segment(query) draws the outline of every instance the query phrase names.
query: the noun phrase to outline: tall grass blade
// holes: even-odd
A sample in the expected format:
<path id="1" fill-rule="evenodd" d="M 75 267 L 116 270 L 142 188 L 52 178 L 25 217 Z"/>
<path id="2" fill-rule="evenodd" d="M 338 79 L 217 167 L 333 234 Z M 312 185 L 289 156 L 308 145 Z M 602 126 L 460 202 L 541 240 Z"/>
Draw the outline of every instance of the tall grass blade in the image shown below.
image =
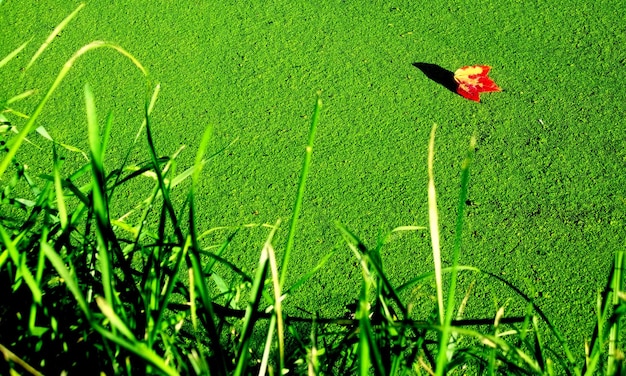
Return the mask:
<path id="1" fill-rule="evenodd" d="M 246 374 L 248 359 L 249 348 L 251 344 L 251 337 L 254 326 L 257 320 L 259 304 L 263 293 L 265 280 L 269 265 L 269 255 L 268 248 L 271 247 L 271 243 L 278 227 L 274 227 L 268 236 L 261 254 L 256 274 L 251 288 L 250 295 L 244 318 L 242 331 L 237 352 L 237 362 L 234 376 L 240 376 Z"/>
<path id="2" fill-rule="evenodd" d="M 576 360 L 567 343 L 564 336 L 550 320 L 540 307 L 535 303 L 533 298 L 530 297 L 510 282 L 499 275 L 489 272 L 481 271 L 479 272 L 499 281 L 505 285 L 518 296 L 525 300 L 548 327 L 556 338 L 566 356 L 567 364 L 566 368 L 571 370 L 573 374 L 581 374 L 581 369 L 576 364 Z"/>
<path id="3" fill-rule="evenodd" d="M 607 374 L 611 375 L 616 373 L 619 368 L 619 363 L 617 359 L 619 355 L 619 348 L 618 339 L 620 331 L 620 318 L 619 316 L 612 322 L 609 333 L 609 344 L 607 364 Z M 618 251 L 615 256 L 612 286 L 612 304 L 615 311 L 620 306 L 620 296 L 624 280 L 623 269 L 624 271 L 624 251 Z"/>
<path id="4" fill-rule="evenodd" d="M 472 136 L 467 154 L 462 164 L 461 177 L 461 184 L 457 212 L 454 247 L 453 250 L 451 271 L 449 281 L 449 286 L 445 316 L 445 320 L 442 329 L 440 344 L 437 363 L 437 373 L 443 372 L 441 365 L 449 361 L 452 357 L 455 346 L 454 338 L 450 336 L 451 332 L 450 327 L 455 311 L 455 299 L 457 279 L 457 270 L 459 257 L 460 253 L 464 215 L 469 184 L 470 168 L 476 144 L 476 139 Z"/>
<path id="5" fill-rule="evenodd" d="M 269 366 L 269 360 L 272 347 L 273 337 L 276 326 L 276 315 L 272 315 L 270 319 L 269 327 L 267 331 L 266 342 L 265 340 L 264 350 L 261 359 L 258 375 L 262 376 L 267 374 L 267 370 Z M 280 369 L 283 369 L 284 365 L 283 364 L 284 360 L 280 360 Z"/>
<path id="6" fill-rule="evenodd" d="M 167 172 L 165 169 L 161 170 L 152 134 L 151 127 L 150 118 L 148 114 L 149 110 L 147 103 L 146 105 L 145 112 L 146 130 L 146 134 L 148 145 L 148 149 L 150 156 L 154 173 L 155 173 L 159 191 L 163 198 L 163 208 L 172 223 L 173 229 L 176 237 L 179 243 L 183 244 L 185 240 L 185 236 L 183 234 L 170 197 L 170 187 L 167 180 L 163 175 Z M 195 247 L 197 244 L 195 240 L 196 233 L 194 230 L 194 209 L 192 205 L 190 208 L 190 226 L 192 239 Z"/>
<path id="7" fill-rule="evenodd" d="M 16 364 L 23 368 L 25 371 L 34 376 L 43 376 L 43 373 L 38 371 L 19 357 L 12 352 L 7 348 L 0 343 L 0 354 L 2 354 L 4 358 L 7 362 Z M 10 374 L 11 376 L 16 375 L 20 374 L 14 370 L 11 365 Z"/>
<path id="8" fill-rule="evenodd" d="M 315 106 L 309 132 L 308 142 L 305 151 L 305 157 L 303 162 L 296 200 L 293 211 L 288 234 L 287 242 L 281 265 L 281 270 L 280 285 L 283 286 L 286 280 L 288 265 L 294 245 L 297 223 L 300 213 L 305 189 L 305 185 L 311 162 L 313 149 L 313 143 L 322 105 L 321 97 L 318 96 Z"/>
<path id="9" fill-rule="evenodd" d="M 97 332 L 105 338 L 126 349 L 134 353 L 149 362 L 164 374 L 170 376 L 180 376 L 179 372 L 168 364 L 157 354 L 151 349 L 147 347 L 144 343 L 135 341 L 128 341 L 109 331 L 94 322 L 92 326 Z"/>
<path id="10" fill-rule="evenodd" d="M 361 289 L 356 317 L 359 323 L 359 342 L 357 346 L 359 374 L 364 375 L 368 375 L 373 365 L 374 374 L 379 375 L 385 375 L 384 364 L 376 338 L 372 328 L 372 324 L 370 320 L 370 287 L 378 285 L 369 267 L 373 267 L 377 274 L 376 276 L 380 278 L 381 267 L 373 260 L 378 257 L 372 254 L 376 251 L 369 251 L 365 245 L 351 232 L 344 226 L 337 222 L 336 225 L 341 232 L 346 243 L 360 263 L 362 271 L 362 278 Z M 394 294 L 395 292 L 392 286 L 383 284 L 387 288 L 389 293 Z M 403 307 L 402 302 L 399 306 Z M 402 308 L 404 313 L 406 309 Z"/>
<path id="11" fill-rule="evenodd" d="M 0 270 L 2 269 L 5 263 L 9 258 L 9 253 L 8 249 L 6 249 L 1 253 L 0 254 Z"/>
<path id="12" fill-rule="evenodd" d="M 14 58 L 27 46 L 30 41 L 27 41 L 14 50 L 6 56 L 1 60 L 0 61 L 0 68 L 1 68 Z"/>
<path id="13" fill-rule="evenodd" d="M 114 292 L 113 283 L 112 256 L 109 250 L 109 240 L 113 238 L 110 224 L 108 202 L 105 174 L 103 163 L 102 148 L 93 94 L 89 86 L 85 84 L 85 100 L 88 128 L 88 136 L 90 148 L 91 169 L 92 175 L 92 192 L 93 208 L 96 220 L 96 232 L 98 252 L 98 262 L 100 269 L 105 299 L 111 307 L 115 307 Z"/>
<path id="14" fill-rule="evenodd" d="M 193 174 L 192 175 L 192 190 L 190 190 L 190 194 L 194 193 L 197 187 L 201 171 L 203 166 L 205 162 L 204 155 L 206 154 L 206 150 L 211 139 L 213 130 L 213 126 L 207 126 L 204 132 L 195 158 Z"/>
<path id="15" fill-rule="evenodd" d="M 75 276 L 74 272 L 67 269 L 65 262 L 55 250 L 47 243 L 43 242 L 40 246 L 46 256 L 59 275 L 63 280 L 70 291 L 76 300 L 79 306 L 89 321 L 92 321 L 92 314 L 85 299 L 82 294 Z"/>
<path id="16" fill-rule="evenodd" d="M 23 92 L 10 98 L 6 101 L 6 105 L 10 105 L 11 104 L 22 100 L 31 96 L 36 93 L 36 89 L 32 89 Z M 12 110 L 10 111 L 18 114 Z M 24 117 L 28 119 L 28 116 Z"/>
<path id="17" fill-rule="evenodd" d="M 142 123 L 137 132 L 130 147 L 128 149 L 120 165 L 119 170 L 122 171 L 126 166 L 133 150 L 140 136 L 147 124 L 147 119 L 151 114 L 154 107 L 160 91 L 160 84 L 156 84 L 152 91 L 151 97 L 148 103 L 146 112 L 142 121 Z M 115 188 L 119 185 L 122 180 L 122 175 L 120 172 L 117 176 L 112 186 L 111 191 L 111 196 L 113 196 Z M 130 178 L 134 177 L 132 173 Z"/>
<path id="18" fill-rule="evenodd" d="M 40 305 L 43 294 L 40 288 L 39 284 L 31 272 L 26 259 L 26 253 L 20 251 L 17 246 L 19 239 L 13 240 L 10 238 L 9 233 L 5 230 L 4 226 L 0 225 L 0 239 L 2 239 L 2 243 L 5 247 L 15 266 L 18 269 L 21 276 L 31 291 L 33 298 L 33 302 Z"/>
<path id="19" fill-rule="evenodd" d="M 404 283 L 396 288 L 396 291 L 399 292 L 403 291 L 419 282 L 433 278 L 435 275 L 434 271 L 430 271 L 432 272 L 427 272 L 419 275 Z M 480 269 L 472 266 L 458 265 L 456 269 L 458 273 L 458 271 L 469 271 L 483 273 Z M 451 267 L 446 268 L 442 268 L 442 274 L 444 273 L 453 272 Z"/>
<path id="20" fill-rule="evenodd" d="M 104 128 L 102 134 L 100 138 L 101 142 L 101 154 L 104 161 L 105 154 L 109 143 L 111 131 L 113 123 L 113 113 L 114 112 L 110 111 L 109 112 L 106 119 Z"/>
<path id="21" fill-rule="evenodd" d="M 110 48 L 116 51 L 122 55 L 130 59 L 137 68 L 147 77 L 147 71 L 135 57 L 119 46 L 108 42 L 98 41 L 94 41 L 82 47 L 68 59 L 58 74 L 56 78 L 42 99 L 38 104 L 25 125 L 16 136 L 9 140 L 7 144 L 8 149 L 6 154 L 0 162 L 0 180 L 4 175 L 4 173 L 15 156 L 18 150 L 24 141 L 27 135 L 35 128 L 35 124 L 42 112 L 45 106 L 56 90 L 67 75 L 77 59 L 86 53 L 92 50 L 102 48 Z"/>
<path id="22" fill-rule="evenodd" d="M 315 267 L 311 269 L 300 278 L 284 292 L 284 295 L 289 295 L 291 294 L 305 283 L 316 273 L 321 269 L 333 255 L 334 257 L 335 249 L 324 256 L 320 261 Z"/>
<path id="23" fill-rule="evenodd" d="M 115 312 L 112 306 L 108 304 L 106 300 L 99 296 L 96 296 L 95 300 L 100 310 L 104 316 L 108 319 L 110 324 L 128 339 L 132 341 L 136 340 L 134 335 L 132 332 L 124 322 Z"/>
<path id="24" fill-rule="evenodd" d="M 226 360 L 219 342 L 220 337 L 217 330 L 217 326 L 214 320 L 213 303 L 210 295 L 207 289 L 207 284 L 200 257 L 200 247 L 198 241 L 198 234 L 196 230 L 195 219 L 195 208 L 194 191 L 199 179 L 201 169 L 204 162 L 204 154 L 210 140 L 212 133 L 212 127 L 207 127 L 203 135 L 200 146 L 196 155 L 194 167 L 194 172 L 192 176 L 192 186 L 189 192 L 188 198 L 189 208 L 189 237 L 192 246 L 187 254 L 186 259 L 190 269 L 190 276 L 194 284 L 190 289 L 197 289 L 200 300 L 204 309 L 201 312 L 204 324 L 209 338 L 213 345 L 218 365 L 216 369 L 219 374 L 226 374 Z M 162 178 L 159 174 L 159 182 L 164 199 L 164 203 L 167 208 L 175 230 L 178 237 L 182 236 L 169 197 L 163 187 Z M 150 152 L 154 165 L 157 167 L 156 156 L 152 139 L 148 114 L 150 107 L 146 107 L 146 134 L 149 142 Z M 155 172 L 159 173 L 158 168 Z M 195 300 L 191 304 L 195 304 Z"/>
<path id="25" fill-rule="evenodd" d="M 442 268 L 441 257 L 438 214 L 434 176 L 434 158 L 435 136 L 437 125 L 433 124 L 431 130 L 428 153 L 428 197 L 429 225 L 430 231 L 434 265 L 438 309 L 439 321 L 440 325 L 443 325 L 444 319 L 443 285 L 441 271 Z"/>
<path id="26" fill-rule="evenodd" d="M 180 272 L 182 261 L 185 257 L 187 255 L 188 249 L 191 245 L 191 241 L 186 241 L 184 247 L 176 254 L 174 264 L 172 268 L 171 274 L 164 287 L 163 288 L 164 293 L 162 294 L 158 312 L 156 314 L 155 327 L 159 328 L 164 318 L 168 303 L 176 285 L 178 280 L 178 276 Z M 149 346 L 153 344 L 158 333 L 157 331 L 147 333 Z M 191 302 L 195 305 L 195 299 Z"/>
<path id="27" fill-rule="evenodd" d="M 371 339 L 371 328 L 369 319 L 368 282 L 365 277 L 362 279 L 361 292 L 359 299 L 359 308 L 357 313 L 359 321 L 359 332 L 358 355 L 359 376 L 367 376 L 370 374 L 371 364 L 371 350 L 374 350 L 369 346 L 373 342 Z M 363 274 L 367 273 L 364 269 Z"/>
<path id="28" fill-rule="evenodd" d="M 66 230 L 68 223 L 68 214 L 64 196 L 63 191 L 60 174 L 60 168 L 62 164 L 62 160 L 59 159 L 56 152 L 56 147 L 53 147 L 53 158 L 54 162 L 53 166 L 54 184 L 57 204 L 57 208 L 60 222 L 62 230 Z"/>
<path id="29" fill-rule="evenodd" d="M 542 371 L 546 372 L 546 367 L 547 359 L 544 353 L 545 346 L 543 341 L 541 332 L 539 327 L 538 320 L 537 316 L 532 316 L 532 323 L 534 331 L 534 339 L 535 337 L 534 345 L 534 349 L 535 359 L 537 359 L 538 364 Z"/>
<path id="30" fill-rule="evenodd" d="M 382 268 L 382 263 L 379 256 L 380 248 L 389 235 L 380 239 L 377 248 L 373 250 L 368 250 L 364 243 L 353 233 L 340 223 L 336 222 L 336 225 L 344 237 L 350 248 L 358 259 L 360 260 L 362 265 L 367 265 L 368 270 L 371 267 L 376 273 L 379 287 L 384 289 L 389 296 L 398 306 L 405 318 L 409 315 L 405 305 L 397 294 L 397 290 L 389 281 Z M 416 226 L 414 227 L 410 227 L 410 231 L 422 228 Z M 393 229 L 391 233 L 404 230 Z"/>
<path id="31" fill-rule="evenodd" d="M 66 26 L 78 13 L 85 5 L 85 3 L 82 3 L 70 14 L 57 26 L 55 28 L 45 41 L 39 48 L 33 56 L 25 68 L 24 72 L 28 71 L 28 70 L 39 57 L 58 35 Z"/>
<path id="32" fill-rule="evenodd" d="M 276 322 L 279 348 L 279 369 L 281 375 L 285 367 L 285 334 L 283 317 L 282 312 L 282 300 L 283 296 L 281 292 L 281 287 L 279 279 L 278 267 L 275 252 L 270 242 L 267 248 L 272 283 L 274 292 L 274 305 L 273 309 L 275 320 L 271 320 Z M 279 222 L 277 222 L 276 227 L 279 227 Z"/>

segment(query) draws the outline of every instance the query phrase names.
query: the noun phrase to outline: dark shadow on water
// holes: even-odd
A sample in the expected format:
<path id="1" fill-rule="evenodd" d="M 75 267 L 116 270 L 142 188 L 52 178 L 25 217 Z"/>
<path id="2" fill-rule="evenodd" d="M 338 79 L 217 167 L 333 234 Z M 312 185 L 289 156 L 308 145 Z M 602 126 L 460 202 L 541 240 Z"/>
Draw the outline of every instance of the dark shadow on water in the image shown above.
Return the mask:
<path id="1" fill-rule="evenodd" d="M 439 84 L 443 86 L 449 90 L 455 93 L 457 92 L 457 84 L 454 78 L 454 73 L 436 64 L 419 62 L 411 64 L 422 71 L 426 76 L 426 77 Z"/>

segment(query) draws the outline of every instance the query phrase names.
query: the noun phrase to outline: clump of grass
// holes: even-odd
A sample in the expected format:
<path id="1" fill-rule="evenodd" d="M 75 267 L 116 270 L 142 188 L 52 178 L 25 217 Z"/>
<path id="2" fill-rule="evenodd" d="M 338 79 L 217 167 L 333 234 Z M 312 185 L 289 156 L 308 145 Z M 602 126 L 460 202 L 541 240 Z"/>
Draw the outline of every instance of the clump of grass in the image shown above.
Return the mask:
<path id="1" fill-rule="evenodd" d="M 3 216 L 0 222 L 0 292 L 0 352 L 4 355 L 3 373 L 56 374 L 74 369 L 111 374 L 221 375 L 276 374 L 338 374 L 381 375 L 508 374 L 567 375 L 621 374 L 624 356 L 618 342 L 621 316 L 626 312 L 623 291 L 623 251 L 618 251 L 605 290 L 598 295 L 597 324 L 581 360 L 569 349 L 563 337 L 529 295 L 498 276 L 459 263 L 465 204 L 476 140 L 472 138 L 461 170 L 461 185 L 450 267 L 443 264 L 439 230 L 434 164 L 436 126 L 432 128 L 428 156 L 429 226 L 401 226 L 378 238 L 371 249 L 354 232 L 338 222 L 336 227 L 362 268 L 361 288 L 354 294 L 357 302 L 352 317 L 300 317 L 287 314 L 288 299 L 328 262 L 331 254 L 291 285 L 286 285 L 289 262 L 295 250 L 295 238 L 322 105 L 319 98 L 314 107 L 295 203 L 284 247 L 274 241 L 281 223 L 253 225 L 269 229 L 255 273 L 249 276 L 222 255 L 237 235 L 248 227 L 207 229 L 203 233 L 196 217 L 197 188 L 203 167 L 222 152 L 210 153 L 212 129 L 207 126 L 192 166 L 182 172 L 176 171 L 179 152 L 161 157 L 153 142 L 151 115 L 160 87 L 152 84 L 144 68 L 130 53 L 115 44 L 97 41 L 84 46 L 69 59 L 29 116 L 13 109 L 12 104 L 31 96 L 31 90 L 4 101 L 0 113 L 6 142 L 0 168 Z M 119 166 L 110 166 L 106 157 L 109 136 L 115 124 L 110 113 L 100 121 L 95 97 L 87 84 L 83 90 L 89 139 L 88 162 L 74 168 L 66 166 L 62 154 L 73 147 L 57 143 L 41 127 L 38 132 L 52 142 L 51 173 L 33 178 L 18 153 L 50 99 L 81 55 L 99 48 L 111 48 L 127 58 L 141 71 L 150 90 L 146 96 L 143 123 L 139 124 L 135 144 L 144 136 L 149 149 L 145 162 L 129 164 L 130 149 Z M 469 289 L 457 304 L 457 274 L 471 272 L 508 287 L 526 303 L 525 316 L 505 318 L 503 306 L 490 318 L 463 318 L 463 310 L 472 293 Z M 416 271 L 413 279 L 399 286 L 386 275 L 381 251 L 398 232 L 430 230 L 434 271 Z M 116 218 L 111 211 L 121 187 L 141 178 L 146 183 L 145 197 L 127 213 Z M 437 298 L 433 311 L 415 312 L 402 296 L 411 286 L 433 280 Z M 57 27 L 29 62 L 30 66 L 60 31 L 80 11 L 82 5 Z M 190 187 L 182 203 L 172 199 L 172 189 L 189 179 Z M 26 125 L 19 130 L 9 121 L 11 116 L 27 117 Z M 0 61 L 0 69 L 24 49 L 25 43 Z M 224 233 L 217 245 L 208 242 L 206 234 Z M 234 279 L 220 276 L 217 265 L 233 273 Z M 278 261 L 276 247 L 281 247 L 283 258 Z M 556 338 L 547 342 L 545 334 Z"/>

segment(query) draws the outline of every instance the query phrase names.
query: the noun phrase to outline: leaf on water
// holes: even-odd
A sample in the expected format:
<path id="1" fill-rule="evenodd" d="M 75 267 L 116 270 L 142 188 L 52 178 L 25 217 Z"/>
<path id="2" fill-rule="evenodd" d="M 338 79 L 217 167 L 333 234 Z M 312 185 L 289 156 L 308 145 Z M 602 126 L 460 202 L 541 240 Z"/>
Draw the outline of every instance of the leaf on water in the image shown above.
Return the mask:
<path id="1" fill-rule="evenodd" d="M 457 90 L 458 94 L 470 100 L 478 102 L 480 101 L 479 94 L 483 92 L 498 92 L 502 89 L 488 76 L 491 66 L 479 65 L 474 66 L 466 66 L 458 69 L 454 74 L 454 78 L 458 85 Z"/>

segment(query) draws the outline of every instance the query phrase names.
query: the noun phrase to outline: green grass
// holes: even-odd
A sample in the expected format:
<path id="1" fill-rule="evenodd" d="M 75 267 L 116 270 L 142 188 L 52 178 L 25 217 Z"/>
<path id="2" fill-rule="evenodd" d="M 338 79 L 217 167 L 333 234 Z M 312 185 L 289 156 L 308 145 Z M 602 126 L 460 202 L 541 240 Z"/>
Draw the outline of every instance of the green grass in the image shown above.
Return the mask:
<path id="1" fill-rule="evenodd" d="M 67 58 L 91 39 L 113 40 L 134 54 L 163 85 L 151 125 L 155 147 L 163 155 L 173 155 L 183 143 L 195 149 L 207 124 L 213 124 L 212 151 L 220 151 L 197 182 L 195 219 L 200 231 L 218 226 L 271 223 L 290 217 L 300 171 L 302 147 L 310 120 L 310 100 L 320 88 L 326 111 L 316 139 L 316 154 L 311 167 L 287 280 L 293 283 L 334 249 L 333 258 L 290 301 L 288 310 L 297 307 L 326 316 L 338 316 L 358 295 L 361 272 L 332 223 L 337 220 L 376 246 L 379 235 L 399 226 L 427 224 L 426 143 L 432 122 L 439 123 L 437 160 L 438 184 L 444 264 L 452 262 L 460 164 L 468 136 L 476 134 L 477 152 L 468 196 L 460 262 L 503 276 L 533 298 L 563 332 L 573 352 L 580 356 L 593 328 L 596 292 L 603 287 L 614 251 L 624 248 L 624 132 L 620 126 L 625 108 L 624 59 L 618 46 L 624 43 L 623 4 L 608 2 L 533 5 L 501 1 L 488 6 L 471 2 L 385 5 L 357 4 L 307 5 L 274 3 L 266 6 L 232 7 L 222 4 L 185 6 L 88 4 L 23 76 L 17 69 L 26 66 L 39 45 L 78 3 L 26 8 L 3 2 L 0 21 L 14 26 L 3 38 L 0 56 L 5 56 L 31 37 L 35 40 L 1 71 L 0 99 L 35 87 L 39 92 L 10 106 L 30 115 Z M 111 167 L 121 165 L 144 115 L 145 80 L 122 55 L 106 52 L 84 55 L 52 98 L 37 121 L 59 142 L 89 150 L 82 99 L 84 82 L 89 82 L 103 114 L 112 111 L 113 123 L 106 158 Z M 505 91 L 484 96 L 482 104 L 471 103 L 433 83 L 411 64 L 429 61 L 451 70 L 465 64 L 483 63 L 493 65 L 492 76 Z M 386 276 L 399 285 L 432 268 L 427 233 L 401 233 L 382 249 Z M 465 309 L 466 316 L 486 318 L 503 305 L 507 316 L 523 315 L 526 308 L 501 285 L 461 275 L 458 289 L 463 292 L 472 284 L 474 296 Z M 258 263 L 258 250 L 266 240 L 267 230 L 258 227 L 238 233 L 224 256 L 251 274 Z M 36 135 L 27 136 L 43 150 L 26 143 L 21 150 L 34 177 L 52 168 L 48 159 L 50 143 Z M 145 180 L 133 179 L 116 193 L 129 199 L 113 204 L 111 216 L 118 218 L 144 197 Z M 408 301 L 436 295 L 428 282 L 403 293 Z M 59 150 L 65 157 L 63 174 L 84 162 L 82 155 Z M 144 160 L 149 150 L 143 142 L 129 156 L 132 165 Z M 193 154 L 186 149 L 177 160 L 180 171 L 194 165 Z M 171 193 L 174 203 L 185 202 L 185 188 Z M 289 231 L 277 231 L 277 243 L 285 244 Z M 224 239 L 224 231 L 208 235 L 218 245 Z M 21 129 L 27 123 L 12 115 L 11 121 Z"/>

